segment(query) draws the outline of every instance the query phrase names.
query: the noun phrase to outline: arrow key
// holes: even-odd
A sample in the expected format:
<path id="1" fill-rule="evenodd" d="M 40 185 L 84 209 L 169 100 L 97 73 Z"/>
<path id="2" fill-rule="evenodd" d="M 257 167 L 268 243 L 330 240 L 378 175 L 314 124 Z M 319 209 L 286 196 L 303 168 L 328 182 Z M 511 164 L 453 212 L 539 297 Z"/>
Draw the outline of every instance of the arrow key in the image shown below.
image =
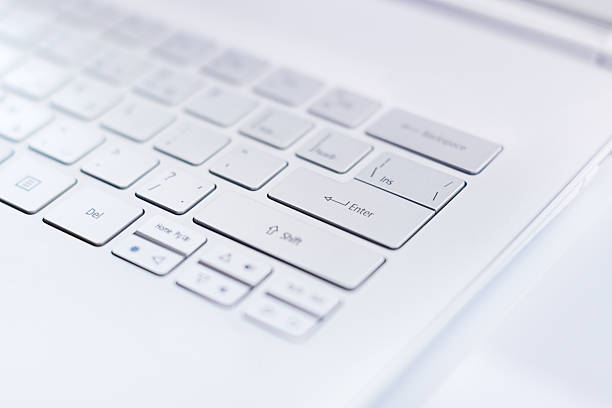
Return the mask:
<path id="1" fill-rule="evenodd" d="M 181 272 L 179 278 L 176 283 L 180 286 L 190 291 L 208 299 L 220 305 L 228 307 L 235 304 L 249 293 L 250 288 L 246 285 L 198 263 L 199 264 L 191 264 L 181 268 Z"/>
<path id="2" fill-rule="evenodd" d="M 112 251 L 113 254 L 148 271 L 161 276 L 166 275 L 185 259 L 182 255 L 155 244 L 136 235 L 130 235 L 125 239 L 116 247 Z"/>

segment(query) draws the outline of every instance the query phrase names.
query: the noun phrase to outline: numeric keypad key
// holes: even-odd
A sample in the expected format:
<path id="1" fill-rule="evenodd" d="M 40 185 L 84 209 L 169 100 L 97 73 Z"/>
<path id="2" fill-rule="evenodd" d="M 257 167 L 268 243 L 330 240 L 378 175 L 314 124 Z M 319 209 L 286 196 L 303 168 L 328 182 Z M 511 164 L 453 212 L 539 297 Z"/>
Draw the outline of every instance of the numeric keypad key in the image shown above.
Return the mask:
<path id="1" fill-rule="evenodd" d="M 262 151 L 243 146 L 236 146 L 216 161 L 211 168 L 210 172 L 250 190 L 258 190 L 287 166 L 287 162 L 279 158 Z"/>
<path id="2" fill-rule="evenodd" d="M 230 138 L 207 128 L 188 122 L 181 122 L 164 131 L 156 140 L 155 149 L 195 166 L 202 164 L 228 144 L 230 143 Z"/>
<path id="3" fill-rule="evenodd" d="M 204 71 L 207 73 L 234 84 L 243 84 L 253 79 L 258 76 L 264 71 L 268 64 L 263 60 L 250 54 L 238 50 L 230 49 L 215 58 L 204 66 Z"/>
<path id="4" fill-rule="evenodd" d="M 187 112 L 217 125 L 225 127 L 231 126 L 255 109 L 258 103 L 249 98 L 218 87 L 213 87 L 195 96 L 188 104 L 186 108 Z"/>
<path id="5" fill-rule="evenodd" d="M 312 122 L 290 113 L 273 109 L 269 109 L 262 114 L 256 117 L 250 122 L 246 124 L 241 128 L 240 132 L 248 136 L 279 149 L 286 149 L 294 143 L 313 127 Z"/>
<path id="6" fill-rule="evenodd" d="M 367 143 L 339 132 L 327 129 L 322 129 L 296 152 L 297 156 L 328 169 L 338 173 L 346 173 L 369 153 L 374 148 Z"/>
<path id="7" fill-rule="evenodd" d="M 159 160 L 141 152 L 133 149 L 117 145 L 106 145 L 97 152 L 97 154 L 84 164 L 81 170 L 87 174 L 120 189 L 124 189 L 129 187 L 151 170 L 159 164 Z"/>
<path id="8" fill-rule="evenodd" d="M 66 83 L 70 78 L 69 73 L 61 67 L 54 64 L 38 58 L 32 58 L 19 66 L 7 74 L 4 79 L 5 86 L 14 91 L 32 99 L 39 100 L 47 97 L 56 90 Z"/>
<path id="9" fill-rule="evenodd" d="M 117 104 L 122 98 L 120 93 L 114 89 L 101 83 L 84 79 L 78 79 L 70 84 L 55 95 L 51 101 L 52 106 L 71 114 L 80 119 L 87 120 L 92 120 L 100 116 Z"/>
<path id="10" fill-rule="evenodd" d="M 135 88 L 138 93 L 162 103 L 169 105 L 175 105 L 185 100 L 201 87 L 202 83 L 199 79 L 187 74 L 181 73 L 165 68 L 161 68 L 156 70 L 142 80 Z"/>
<path id="11" fill-rule="evenodd" d="M 336 123 L 349 128 L 354 128 L 370 117 L 381 106 L 378 102 L 366 97 L 340 88 L 337 88 L 329 91 L 319 99 L 310 107 L 309 112 L 315 115 Z"/>
<path id="12" fill-rule="evenodd" d="M 183 32 L 178 32 L 173 35 L 163 42 L 153 50 L 153 54 L 160 56 L 169 61 L 178 64 L 187 64 L 196 63 L 202 60 L 212 53 L 215 48 L 214 43 L 210 40 L 202 38 Z"/>
<path id="13" fill-rule="evenodd" d="M 31 141 L 29 146 L 33 150 L 67 165 L 73 164 L 104 142 L 105 138 L 98 131 L 92 131 L 81 124 L 61 118 L 56 120 L 39 132 Z"/>
<path id="14" fill-rule="evenodd" d="M 105 116 L 102 121 L 102 127 L 128 138 L 138 142 L 143 142 L 149 139 L 166 127 L 175 120 L 175 115 L 152 104 L 140 101 L 128 101 Z"/>
<path id="15" fill-rule="evenodd" d="M 145 60 L 130 53 L 119 50 L 109 50 L 97 56 L 87 64 L 84 71 L 97 78 L 115 85 L 123 85 L 132 82 L 146 70 L 147 64 Z"/>
<path id="16" fill-rule="evenodd" d="M 0 136 L 5 138 L 14 142 L 22 141 L 47 124 L 53 119 L 53 114 L 44 108 L 15 97 L 6 97 L 0 104 Z"/>
<path id="17" fill-rule="evenodd" d="M 323 83 L 317 79 L 305 75 L 286 68 L 281 68 L 270 75 L 255 86 L 254 90 L 259 94 L 290 106 L 296 106 L 300 105 L 313 96 L 322 88 Z"/>

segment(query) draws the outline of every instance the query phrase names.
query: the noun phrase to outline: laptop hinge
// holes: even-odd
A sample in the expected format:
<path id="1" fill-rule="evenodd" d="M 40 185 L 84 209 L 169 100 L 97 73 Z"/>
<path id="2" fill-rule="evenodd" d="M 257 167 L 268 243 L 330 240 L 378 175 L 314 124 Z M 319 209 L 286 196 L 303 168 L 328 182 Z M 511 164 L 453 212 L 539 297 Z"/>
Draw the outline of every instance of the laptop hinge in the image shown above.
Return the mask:
<path id="1" fill-rule="evenodd" d="M 422 0 L 422 3 L 451 10 L 461 15 L 499 30 L 509 32 L 514 35 L 519 35 L 531 42 L 535 40 L 548 47 L 556 48 L 561 51 L 572 54 L 576 57 L 598 63 L 612 69 L 612 37 L 609 36 L 610 30 L 600 25 L 591 23 L 568 14 L 536 4 L 522 1 L 492 0 Z"/>
<path id="2" fill-rule="evenodd" d="M 612 32 L 604 38 L 596 56 L 596 62 L 604 68 L 612 70 Z"/>

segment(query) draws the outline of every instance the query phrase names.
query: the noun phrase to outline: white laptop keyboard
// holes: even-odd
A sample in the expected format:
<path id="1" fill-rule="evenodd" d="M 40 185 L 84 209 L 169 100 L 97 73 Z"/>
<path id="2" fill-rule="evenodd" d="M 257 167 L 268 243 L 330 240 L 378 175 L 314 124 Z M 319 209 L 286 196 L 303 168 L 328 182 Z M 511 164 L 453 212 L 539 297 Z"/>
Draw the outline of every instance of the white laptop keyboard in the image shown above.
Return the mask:
<path id="1" fill-rule="evenodd" d="M 225 49 L 222 45 L 92 1 L 28 1 L 0 2 L 0 74 L 3 84 L 0 107 L 0 201 L 29 215 L 45 209 L 40 228 L 55 228 L 103 250 L 152 273 L 173 279 L 178 286 L 229 309 L 250 297 L 254 287 L 265 286 L 241 313 L 262 325 L 290 337 L 302 337 L 325 319 L 340 303 L 339 292 L 355 289 L 385 263 L 384 252 L 400 248 L 467 185 L 464 180 L 449 173 L 473 175 L 482 171 L 501 150 L 501 146 L 398 109 L 385 108 L 377 99 L 335 87 L 294 69 L 272 66 L 267 59 L 239 49 Z M 303 280 L 274 275 L 272 257 L 305 272 Z M 454 168 L 447 174 L 409 159 L 406 150 Z M 228 249 L 210 230 L 242 244 Z M 390 142 L 384 150 L 374 151 L 371 137 Z M 249 196 L 263 188 L 267 195 L 267 203 Z M 379 251 L 358 243 L 361 238 L 382 247 Z M 148 214 L 153 205 L 162 209 L 163 216 Z M 136 221 L 135 233 L 118 235 Z M 305 164 L 294 169 L 287 159 Z M 83 178 L 97 179 L 80 187 Z M 349 241 L 347 232 L 360 238 Z"/>

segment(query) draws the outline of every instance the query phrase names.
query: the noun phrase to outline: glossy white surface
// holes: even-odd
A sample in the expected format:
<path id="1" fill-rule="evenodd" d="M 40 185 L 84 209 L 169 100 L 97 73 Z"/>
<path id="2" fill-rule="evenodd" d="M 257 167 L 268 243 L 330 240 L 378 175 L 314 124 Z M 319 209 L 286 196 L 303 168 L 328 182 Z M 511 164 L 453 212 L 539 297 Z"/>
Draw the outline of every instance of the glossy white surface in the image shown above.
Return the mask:
<path id="1" fill-rule="evenodd" d="M 266 193 L 286 175 L 284 171 L 260 191 L 251 192 L 210 174 L 207 163 L 194 174 L 219 184 L 211 199 L 219 192 L 244 194 L 312 227 L 342 237 L 336 241 L 388 258 L 386 265 L 355 291 L 345 291 L 329 284 L 328 289 L 343 298 L 343 305 L 300 344 L 291 343 L 245 321 L 244 312 L 254 306 L 266 288 L 267 281 L 251 291 L 235 308 L 228 311 L 176 287 L 174 275 L 159 279 L 110 254 L 111 245 L 95 248 L 41 222 L 52 206 L 31 217 L 0 205 L 0 222 L 11 235 L 2 254 L 0 302 L 5 330 L 0 349 L 2 400 L 31 403 L 45 399 L 49 405 L 99 405 L 200 406 L 204 402 L 212 406 L 275 406 L 334 407 L 361 402 L 396 372 L 392 364 L 404 365 L 502 265 L 501 253 L 510 255 L 520 244 L 518 237 L 545 209 L 608 139 L 612 128 L 612 76 L 585 63 L 421 9 L 397 3 L 367 0 L 306 2 L 188 1 L 158 2 L 134 0 L 129 7 L 167 19 L 168 24 L 215 37 L 225 46 L 238 45 L 270 61 L 276 67 L 287 63 L 314 77 L 324 78 L 328 89 L 338 85 L 382 102 L 381 112 L 395 105 L 503 145 L 505 150 L 402 249 L 392 252 L 267 200 Z M 79 188 L 91 187 L 146 208 L 146 215 L 128 228 L 118 239 L 133 233 L 140 223 L 164 211 L 134 197 L 141 181 L 121 191 L 79 172 L 79 164 L 66 169 L 79 178 Z M 235 127 L 222 130 L 237 143 L 265 151 L 291 163 L 341 181 L 360 171 L 366 160 L 342 177 L 295 158 L 293 147 L 281 152 L 238 134 Z M 286 264 L 270 259 L 275 276 L 313 278 Z M 348 134 L 372 144 L 378 152 L 392 147 L 362 133 L 368 121 Z M 396 153 L 460 178 L 459 173 L 401 150 Z M 174 160 L 153 149 L 153 140 L 136 146 L 158 161 Z M 238 244 L 209 231 L 209 241 L 240 249 Z M 204 202 L 176 220 L 187 223 L 204 208 Z M 257 99 L 249 87 L 232 88 L 240 97 Z M 15 155 L 37 155 L 17 144 Z M 334 125 L 312 116 L 317 127 Z M 108 132 L 109 145 L 123 138 Z M 176 161 L 185 171 L 189 165 Z"/>
<path id="2" fill-rule="evenodd" d="M 487 289 L 473 301 L 427 350 L 377 402 L 376 406 L 389 408 L 402 407 L 427 408 L 462 407 L 483 408 L 487 407 L 552 406 L 564 408 L 607 407 L 612 406 L 612 391 L 609 386 L 609 374 L 612 358 L 609 348 L 612 341 L 612 331 L 609 324 L 609 312 L 612 307 L 612 256 L 610 249 L 612 242 L 612 160 L 611 156 L 583 193 L 558 216 L 504 271 Z"/>

